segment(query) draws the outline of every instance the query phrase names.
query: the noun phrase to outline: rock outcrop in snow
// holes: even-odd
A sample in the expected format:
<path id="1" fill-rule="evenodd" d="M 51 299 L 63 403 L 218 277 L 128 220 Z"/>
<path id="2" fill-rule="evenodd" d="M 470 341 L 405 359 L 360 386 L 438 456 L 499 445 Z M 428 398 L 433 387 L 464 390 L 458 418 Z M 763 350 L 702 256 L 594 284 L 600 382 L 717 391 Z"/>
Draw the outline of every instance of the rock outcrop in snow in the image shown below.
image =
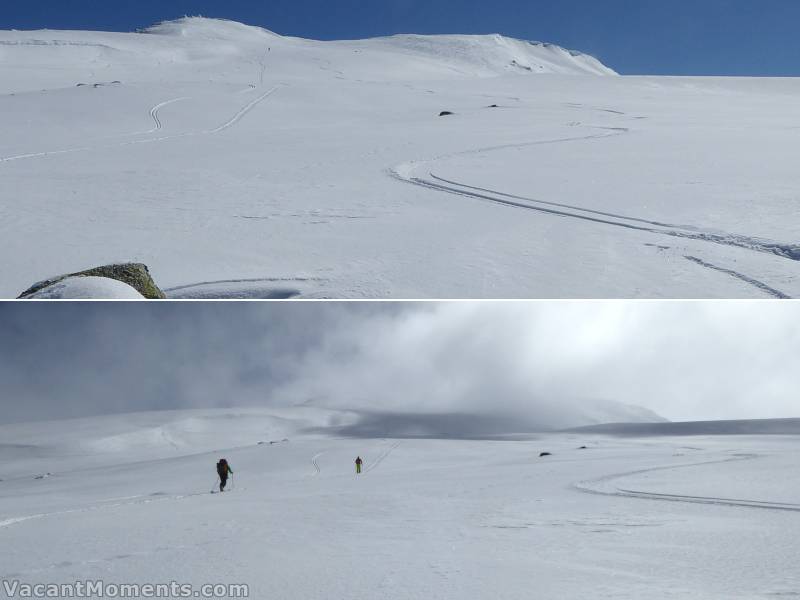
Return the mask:
<path id="1" fill-rule="evenodd" d="M 44 287 L 35 292 L 25 296 L 25 299 L 40 300 L 77 300 L 92 299 L 115 300 L 140 300 L 144 298 L 132 287 L 124 283 L 110 278 L 91 276 L 79 276 L 75 277 L 67 277 Z"/>
<path id="2" fill-rule="evenodd" d="M 73 299 L 92 298 L 115 299 L 165 299 L 165 295 L 153 280 L 146 265 L 139 263 L 124 263 L 107 265 L 50 278 L 35 284 L 21 294 L 18 299 Z"/>

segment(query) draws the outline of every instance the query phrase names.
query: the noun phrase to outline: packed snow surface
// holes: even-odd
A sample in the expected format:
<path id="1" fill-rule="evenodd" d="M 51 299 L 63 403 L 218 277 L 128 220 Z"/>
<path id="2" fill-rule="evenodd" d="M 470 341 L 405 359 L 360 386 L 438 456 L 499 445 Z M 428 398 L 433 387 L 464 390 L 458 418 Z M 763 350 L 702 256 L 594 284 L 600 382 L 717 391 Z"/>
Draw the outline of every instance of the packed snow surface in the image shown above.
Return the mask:
<path id="1" fill-rule="evenodd" d="M 620 77 L 592 57 L 550 45 L 498 36 L 396 36 L 369 40 L 322 42 L 292 38 L 233 22 L 188 17 L 140 32 L 0 31 L 0 239 L 0 297 L 13 297 L 42 277 L 133 258 L 148 265 L 159 285 L 173 298 L 630 297 L 737 297 L 780 298 L 800 295 L 799 171 L 800 80 Z"/>
<path id="2" fill-rule="evenodd" d="M 484 440 L 355 438 L 306 433 L 309 425 L 326 421 L 325 411 L 230 409 L 130 415 L 0 426 L 0 580 L 30 584 L 102 580 L 106 583 L 243 583 L 250 586 L 250 597 L 312 600 L 318 598 L 560 598 L 684 598 L 711 599 L 792 597 L 800 593 L 797 565 L 800 487 L 794 474 L 800 461 L 800 438 L 795 435 L 680 435 L 638 438 L 570 432 Z M 235 473 L 226 494 L 210 494 L 217 484 L 215 462 L 227 457 Z M 353 462 L 358 454 L 364 459 L 364 474 L 355 476 Z"/>

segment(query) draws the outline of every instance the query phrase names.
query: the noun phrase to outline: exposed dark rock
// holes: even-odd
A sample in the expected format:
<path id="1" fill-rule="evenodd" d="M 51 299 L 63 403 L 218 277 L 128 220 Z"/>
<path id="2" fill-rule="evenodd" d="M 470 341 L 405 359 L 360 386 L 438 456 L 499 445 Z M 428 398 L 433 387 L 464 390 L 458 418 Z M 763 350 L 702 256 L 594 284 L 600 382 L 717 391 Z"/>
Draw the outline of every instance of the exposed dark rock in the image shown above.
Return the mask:
<path id="1" fill-rule="evenodd" d="M 36 283 L 17 297 L 23 299 L 28 297 L 43 289 L 69 277 L 104 277 L 116 280 L 131 286 L 147 299 L 162 299 L 166 298 L 165 294 L 156 284 L 152 278 L 146 265 L 139 263 L 125 263 L 101 266 L 78 272 L 55 277 Z"/>
<path id="2" fill-rule="evenodd" d="M 450 111 L 441 111 L 439 114 L 440 117 L 445 116 L 453 115 L 454 113 Z"/>

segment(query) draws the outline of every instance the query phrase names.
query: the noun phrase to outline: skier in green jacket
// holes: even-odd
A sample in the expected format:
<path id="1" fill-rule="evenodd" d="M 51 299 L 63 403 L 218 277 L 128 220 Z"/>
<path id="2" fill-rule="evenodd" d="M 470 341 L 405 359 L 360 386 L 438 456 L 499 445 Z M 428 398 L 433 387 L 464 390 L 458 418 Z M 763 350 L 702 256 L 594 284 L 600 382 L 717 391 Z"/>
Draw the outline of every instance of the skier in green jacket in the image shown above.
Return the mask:
<path id="1" fill-rule="evenodd" d="M 361 474 L 363 461 L 362 460 L 359 455 L 359 457 L 357 457 L 355 461 L 356 469 L 356 474 Z"/>

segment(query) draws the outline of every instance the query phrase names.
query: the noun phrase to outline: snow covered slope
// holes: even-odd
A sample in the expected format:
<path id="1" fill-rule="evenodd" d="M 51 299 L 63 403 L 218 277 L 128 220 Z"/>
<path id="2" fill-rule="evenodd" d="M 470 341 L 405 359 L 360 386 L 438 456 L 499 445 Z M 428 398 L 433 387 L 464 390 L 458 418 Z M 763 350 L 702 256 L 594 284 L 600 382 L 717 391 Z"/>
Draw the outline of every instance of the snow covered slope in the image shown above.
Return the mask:
<path id="1" fill-rule="evenodd" d="M 767 419 L 763 420 L 702 421 L 694 422 L 674 422 L 608 423 L 572 429 L 575 433 L 600 434 L 619 436 L 644 437 L 649 436 L 668 436 L 675 437 L 679 436 L 714 435 L 800 435 L 800 419 Z"/>
<path id="2" fill-rule="evenodd" d="M 532 591 L 543 598 L 770 598 L 797 595 L 795 571 L 800 488 L 787 473 L 797 470 L 800 454 L 798 436 L 745 436 L 610 438 L 584 433 L 550 433 L 518 441 L 406 440 L 331 437 L 294 432 L 286 441 L 266 439 L 316 417 L 296 413 L 258 414 L 246 409 L 129 415 L 48 423 L 3 426 L 0 448 L 0 579 L 11 584 L 60 583 L 100 579 L 107 583 L 248 584 L 251 598 L 530 598 Z M 235 471 L 226 494 L 209 494 L 216 485 L 214 462 L 224 455 Z M 365 460 L 365 473 L 356 478 L 352 462 L 358 454 Z M 106 442 L 97 444 L 97 432 L 104 430 Z"/>
<path id="3" fill-rule="evenodd" d="M 797 208 L 798 80 L 620 77 L 591 57 L 552 46 L 496 36 L 397 36 L 370 40 L 323 42 L 291 38 L 239 23 L 192 18 L 164 23 L 140 33 L 50 31 L 0 32 L 0 249 L 0 297 L 15 296 L 36 280 L 101 264 L 133 260 L 146 263 L 170 297 L 783 297 L 800 295 Z"/>
<path id="4" fill-rule="evenodd" d="M 344 77 L 363 76 L 382 81 L 402 81 L 406 79 L 423 79 L 488 77 L 508 73 L 544 73 L 614 75 L 613 71 L 592 57 L 553 45 L 512 39 L 498 35 L 472 36 L 426 36 L 404 35 L 361 41 L 322 42 L 284 37 L 262 28 L 229 21 L 193 17 L 162 23 L 137 33 L 118 33 L 71 31 L 0 31 L 0 55 L 3 71 L 0 93 L 16 93 L 57 86 L 72 87 L 79 83 L 142 82 L 203 82 L 250 83 L 262 85 L 269 70 L 271 80 L 276 70 L 282 79 L 318 80 L 321 85 L 327 79 L 319 70 L 328 70 Z"/>

